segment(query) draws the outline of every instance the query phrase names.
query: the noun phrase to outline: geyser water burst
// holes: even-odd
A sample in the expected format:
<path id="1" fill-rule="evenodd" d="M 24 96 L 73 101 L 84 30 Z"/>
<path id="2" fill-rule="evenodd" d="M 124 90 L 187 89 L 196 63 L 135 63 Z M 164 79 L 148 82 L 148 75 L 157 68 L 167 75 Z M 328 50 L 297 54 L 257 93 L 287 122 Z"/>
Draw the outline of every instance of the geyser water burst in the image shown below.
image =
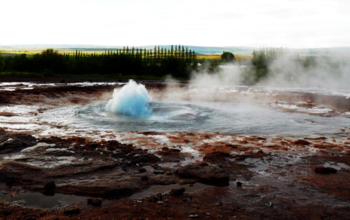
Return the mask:
<path id="1" fill-rule="evenodd" d="M 135 81 L 131 80 L 120 89 L 115 89 L 113 94 L 113 98 L 109 100 L 105 107 L 105 110 L 111 112 L 118 114 L 121 114 L 137 118 L 144 117 L 148 116 L 152 114 L 152 110 L 149 106 L 149 102 L 151 98 L 148 93 L 144 85 L 135 83 Z"/>

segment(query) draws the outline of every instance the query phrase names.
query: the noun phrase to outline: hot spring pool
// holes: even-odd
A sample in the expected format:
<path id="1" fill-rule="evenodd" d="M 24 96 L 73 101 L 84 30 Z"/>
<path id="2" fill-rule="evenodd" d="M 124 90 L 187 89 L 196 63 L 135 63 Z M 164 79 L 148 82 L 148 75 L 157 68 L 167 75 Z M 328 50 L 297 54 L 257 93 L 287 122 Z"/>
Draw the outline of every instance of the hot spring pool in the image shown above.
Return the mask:
<path id="1" fill-rule="evenodd" d="M 144 85 L 138 84 L 132 80 L 120 89 L 115 89 L 112 98 L 107 102 L 102 102 L 98 104 L 93 104 L 81 106 L 70 106 L 49 110 L 40 115 L 41 122 L 51 123 L 55 125 L 66 126 L 71 129 L 95 131 L 101 130 L 118 131 L 137 131 L 142 132 L 147 131 L 170 132 L 192 131 L 197 132 L 218 132 L 226 134 L 293 134 L 297 135 L 324 134 L 330 134 L 338 132 L 342 128 L 350 126 L 350 120 L 346 118 L 334 117 L 330 118 L 315 116 L 299 113 L 291 113 L 264 107 L 254 103 L 226 102 L 150 102 L 151 98 L 148 93 Z"/>
<path id="2" fill-rule="evenodd" d="M 39 120 L 59 125 L 65 125 L 73 129 L 80 130 L 101 130 L 124 131 L 149 131 L 168 132 L 172 131 L 217 132 L 228 134 L 287 134 L 306 135 L 323 133 L 328 134 L 338 132 L 341 127 L 350 127 L 350 120 L 346 118 L 334 117 L 322 117 L 299 113 L 291 113 L 260 106 L 256 104 L 248 103 L 212 102 L 149 102 L 149 109 L 160 109 L 147 116 L 135 118 L 106 111 L 105 107 L 106 103 L 91 105 L 63 107 L 49 110 L 42 114 Z"/>

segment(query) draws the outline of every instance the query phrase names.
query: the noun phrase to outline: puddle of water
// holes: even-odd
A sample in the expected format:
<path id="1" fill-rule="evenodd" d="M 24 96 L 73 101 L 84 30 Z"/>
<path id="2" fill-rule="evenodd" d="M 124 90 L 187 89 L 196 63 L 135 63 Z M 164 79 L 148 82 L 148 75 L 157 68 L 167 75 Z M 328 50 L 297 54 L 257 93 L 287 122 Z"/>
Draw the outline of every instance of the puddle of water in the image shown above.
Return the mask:
<path id="1" fill-rule="evenodd" d="M 39 147 L 52 147 L 56 145 L 54 144 L 49 144 L 44 142 L 40 142 L 34 146 L 26 148 L 20 151 L 22 152 L 26 152 L 31 151 Z"/>
<path id="2" fill-rule="evenodd" d="M 185 193 L 192 193 L 197 191 L 202 190 L 213 187 L 214 186 L 207 185 L 200 183 L 195 183 L 193 186 L 176 184 L 164 185 L 154 185 L 147 189 L 141 192 L 136 193 L 129 197 L 131 199 L 139 199 L 153 195 L 155 195 L 158 193 L 164 193 L 168 192 L 173 189 L 185 188 Z"/>
<path id="3" fill-rule="evenodd" d="M 71 195 L 60 194 L 56 193 L 55 195 L 51 196 L 47 196 L 40 193 L 34 192 L 22 192 L 15 196 L 10 198 L 5 198 L 4 197 L 3 202 L 7 202 L 12 204 L 16 204 L 22 206 L 28 207 L 32 207 L 47 208 L 47 209 L 52 208 L 63 207 L 67 206 L 71 204 L 82 203 L 87 203 L 87 201 L 88 197 L 86 197 Z"/>

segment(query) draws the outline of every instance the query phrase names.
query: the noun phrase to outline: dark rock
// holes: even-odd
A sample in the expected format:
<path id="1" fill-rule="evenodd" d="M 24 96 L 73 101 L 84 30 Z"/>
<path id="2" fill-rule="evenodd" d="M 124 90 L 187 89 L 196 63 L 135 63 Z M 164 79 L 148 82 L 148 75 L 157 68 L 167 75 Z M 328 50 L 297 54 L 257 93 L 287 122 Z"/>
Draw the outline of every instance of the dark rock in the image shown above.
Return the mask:
<path id="1" fill-rule="evenodd" d="M 163 200 L 163 196 L 162 193 L 158 193 L 157 195 L 152 197 L 153 202 L 163 201 L 161 200 Z"/>
<path id="2" fill-rule="evenodd" d="M 145 168 L 141 168 L 140 167 L 139 172 L 142 173 L 146 172 L 146 169 Z"/>
<path id="3" fill-rule="evenodd" d="M 209 164 L 205 162 L 202 162 L 197 165 L 201 166 L 208 166 Z"/>
<path id="4" fill-rule="evenodd" d="M 141 162 L 144 163 L 154 163 L 160 161 L 160 160 L 161 159 L 156 156 L 152 154 L 144 153 L 140 154 L 137 154 L 132 157 L 134 158 L 131 158 L 132 163 L 135 164 L 140 164 Z"/>
<path id="5" fill-rule="evenodd" d="M 333 168 L 329 167 L 328 167 L 319 166 L 315 168 L 315 172 L 318 173 L 324 174 L 337 173 L 337 170 Z"/>
<path id="6" fill-rule="evenodd" d="M 310 145 L 310 142 L 309 142 L 305 140 L 298 140 L 291 143 L 294 145 L 300 145 L 305 146 L 306 145 Z"/>
<path id="7" fill-rule="evenodd" d="M 90 204 L 94 206 L 101 206 L 102 204 L 102 200 L 100 199 L 92 198 L 88 198 L 87 203 L 88 204 Z"/>
<path id="8" fill-rule="evenodd" d="M 55 182 L 51 181 L 47 183 L 46 183 L 44 187 L 45 190 L 51 191 L 55 189 L 55 186 L 56 188 Z"/>
<path id="9" fill-rule="evenodd" d="M 141 179 L 143 181 L 148 181 L 149 180 L 148 176 L 142 176 Z"/>
<path id="10" fill-rule="evenodd" d="M 4 135 L 4 136 L 0 138 L 0 154 L 4 154 L 9 153 L 18 152 L 27 147 L 34 146 L 37 142 L 36 138 L 33 137 L 33 136 L 25 134 L 15 134 L 13 135 Z"/>
<path id="11" fill-rule="evenodd" d="M 7 216 L 12 214 L 12 212 L 8 210 L 3 210 L 2 213 L 4 216 Z"/>
<path id="12" fill-rule="evenodd" d="M 183 195 L 184 191 L 185 193 L 185 188 L 182 188 L 178 189 L 173 189 L 170 191 L 170 195 L 174 196 L 178 196 Z"/>
<path id="13" fill-rule="evenodd" d="M 203 181 L 227 181 L 229 180 L 229 176 L 227 172 L 223 169 L 218 167 L 212 166 L 204 166 L 192 165 L 188 165 L 183 167 L 178 167 L 180 168 L 176 169 L 175 174 L 182 178 L 194 178 L 199 179 Z"/>
<path id="14" fill-rule="evenodd" d="M 80 213 L 80 209 L 78 208 L 71 208 L 69 209 L 68 209 L 63 212 L 65 215 L 69 215 L 78 214 Z"/>
<path id="15" fill-rule="evenodd" d="M 238 182 L 236 183 L 238 187 L 241 187 L 242 186 L 242 182 Z"/>
<path id="16" fill-rule="evenodd" d="M 204 156 L 203 161 L 207 161 L 212 162 L 222 161 L 226 159 L 226 157 L 230 157 L 230 154 L 229 153 L 221 152 L 211 152 L 213 153 L 208 153 Z"/>

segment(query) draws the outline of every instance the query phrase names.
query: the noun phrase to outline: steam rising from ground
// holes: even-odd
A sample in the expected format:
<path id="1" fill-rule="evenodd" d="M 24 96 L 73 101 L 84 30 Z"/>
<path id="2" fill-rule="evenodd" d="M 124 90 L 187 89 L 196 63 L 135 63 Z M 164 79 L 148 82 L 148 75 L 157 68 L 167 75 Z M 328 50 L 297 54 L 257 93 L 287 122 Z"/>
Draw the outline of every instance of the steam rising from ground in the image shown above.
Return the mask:
<path id="1" fill-rule="evenodd" d="M 300 57 L 293 53 L 287 51 L 278 55 L 269 66 L 269 73 L 268 77 L 260 82 L 259 85 L 266 85 L 276 87 L 315 87 L 325 89 L 349 89 L 350 81 L 350 69 L 349 56 L 340 56 L 334 55 L 326 57 L 327 56 Z"/>
<path id="2" fill-rule="evenodd" d="M 166 101 L 178 100 L 193 101 L 232 101 L 233 97 L 228 92 L 232 92 L 239 87 L 245 86 L 249 90 L 250 85 L 262 86 L 266 86 L 270 89 L 290 89 L 307 88 L 320 89 L 325 91 L 344 90 L 349 90 L 350 80 L 350 69 L 349 54 L 338 54 L 334 53 L 327 56 L 304 56 L 298 55 L 296 50 L 281 50 L 276 55 L 267 65 L 267 75 L 254 82 L 257 72 L 256 66 L 252 65 L 252 62 L 248 61 L 243 66 L 238 62 L 220 65 L 218 72 L 209 71 L 209 68 L 204 68 L 200 71 L 192 73 L 188 86 L 183 86 L 170 78 L 167 81 L 167 89 L 160 97 L 156 94 L 152 94 L 156 99 Z M 249 97 L 244 97 L 242 101 L 246 101 L 250 102 Z"/>
<path id="3" fill-rule="evenodd" d="M 138 84 L 134 81 L 130 79 L 129 83 L 124 86 L 120 89 L 115 89 L 113 94 L 113 98 L 109 100 L 106 106 L 105 105 L 105 110 L 113 113 L 126 115 L 134 117 L 143 117 L 148 116 L 152 114 L 152 109 L 149 108 L 149 102 L 151 98 L 148 93 L 144 85 Z"/>

